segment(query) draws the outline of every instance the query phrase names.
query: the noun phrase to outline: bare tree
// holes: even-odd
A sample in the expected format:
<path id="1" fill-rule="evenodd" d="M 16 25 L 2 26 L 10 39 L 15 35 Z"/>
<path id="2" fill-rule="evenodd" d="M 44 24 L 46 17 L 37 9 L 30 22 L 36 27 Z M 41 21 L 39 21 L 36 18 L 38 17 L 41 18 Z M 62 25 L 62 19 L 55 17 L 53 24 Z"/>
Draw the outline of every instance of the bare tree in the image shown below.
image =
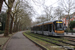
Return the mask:
<path id="1" fill-rule="evenodd" d="M 5 1 L 5 2 L 8 7 L 7 16 L 5 29 L 4 36 L 8 36 L 9 30 L 9 21 L 11 10 L 13 6 L 13 4 L 15 0 L 8 0 L 8 3 L 6 3 L 6 0 Z"/>
<path id="2" fill-rule="evenodd" d="M 19 12 L 19 7 L 18 6 L 20 2 L 20 0 L 16 1 L 18 0 L 16 0 L 15 5 L 14 3 L 13 9 L 11 13 L 11 18 L 10 27 L 10 31 L 9 31 L 11 35 L 12 33 L 12 31 L 13 29 L 12 30 L 14 19 L 16 13 Z"/>
<path id="3" fill-rule="evenodd" d="M 52 17 L 53 19 L 52 12 L 53 7 L 49 6 L 51 7 L 44 6 L 43 9 L 44 7 L 44 11 L 46 15 L 47 19 L 47 21 L 51 20 Z"/>
<path id="4" fill-rule="evenodd" d="M 46 16 L 46 21 L 48 21 L 54 19 L 54 17 L 52 15 L 53 9 L 52 5 L 48 6 L 44 3 L 46 3 L 46 0 L 42 0 L 36 1 L 38 0 L 32 0 L 35 4 L 35 5 L 43 8 L 43 11 L 42 12 L 46 15 L 45 18 Z"/>
<path id="5" fill-rule="evenodd" d="M 42 15 L 41 15 L 35 19 L 39 22 L 37 22 L 35 23 L 43 22 L 47 21 L 48 18 L 44 17 L 47 15 L 44 14 Z"/>
<path id="6" fill-rule="evenodd" d="M 65 12 L 69 14 L 68 15 L 69 21 L 70 21 L 70 13 L 73 12 L 71 11 L 75 9 L 75 1 L 73 0 L 61 0 L 60 6 L 63 10 L 64 9 Z M 68 22 L 68 30 L 71 30 L 69 28 L 69 24 L 70 22 Z"/>
<path id="7" fill-rule="evenodd" d="M 59 7 L 58 7 L 54 10 L 54 14 L 58 19 L 62 19 L 62 18 L 64 15 L 63 10 Z"/>
<path id="8" fill-rule="evenodd" d="M 23 0 L 26 2 L 24 2 L 20 0 L 20 3 L 15 7 L 17 8 L 13 10 L 14 12 L 17 11 L 15 14 L 14 19 L 14 26 L 13 31 L 15 32 L 21 29 L 21 30 L 26 28 L 26 27 L 30 25 L 31 21 L 31 15 L 30 17 L 32 10 L 32 9 L 30 5 L 29 5 L 27 1 Z"/>

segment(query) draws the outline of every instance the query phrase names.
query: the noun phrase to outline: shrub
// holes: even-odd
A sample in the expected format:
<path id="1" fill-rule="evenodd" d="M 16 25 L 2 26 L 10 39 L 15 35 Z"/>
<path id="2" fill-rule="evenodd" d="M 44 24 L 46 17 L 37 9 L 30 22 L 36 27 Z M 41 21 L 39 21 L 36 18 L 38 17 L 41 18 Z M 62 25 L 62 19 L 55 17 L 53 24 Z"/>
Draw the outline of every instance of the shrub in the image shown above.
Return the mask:
<path id="1" fill-rule="evenodd" d="M 0 34 L 3 34 L 4 32 L 5 31 L 0 31 Z"/>
<path id="2" fill-rule="evenodd" d="M 69 23 L 70 27 L 70 29 L 73 30 L 72 28 L 75 28 L 75 21 L 70 21 L 70 25 Z"/>

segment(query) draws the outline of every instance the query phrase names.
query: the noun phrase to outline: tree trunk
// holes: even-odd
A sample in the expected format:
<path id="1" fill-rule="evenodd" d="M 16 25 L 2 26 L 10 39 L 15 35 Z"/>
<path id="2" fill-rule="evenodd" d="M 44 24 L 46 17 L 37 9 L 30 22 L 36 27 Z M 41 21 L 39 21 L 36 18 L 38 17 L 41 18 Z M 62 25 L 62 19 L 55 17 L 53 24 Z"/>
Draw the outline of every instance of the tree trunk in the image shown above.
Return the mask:
<path id="1" fill-rule="evenodd" d="M 11 9 L 8 9 L 7 16 L 5 28 L 4 36 L 8 36 L 9 30 L 9 21 Z"/>
<path id="2" fill-rule="evenodd" d="M 12 16 L 10 27 L 10 34 L 12 34 L 12 32 L 13 22 L 14 18 Z"/>
<path id="3" fill-rule="evenodd" d="M 15 21 L 14 24 L 13 32 L 17 32 L 15 30 Z"/>
<path id="4" fill-rule="evenodd" d="M 3 5 L 3 0 L 0 0 L 0 11 L 1 13 L 2 3 Z"/>
<path id="5" fill-rule="evenodd" d="M 16 31 L 18 31 L 18 24 L 17 22 Z"/>
<path id="6" fill-rule="evenodd" d="M 16 31 L 18 31 L 19 22 L 17 22 Z"/>
<path id="7" fill-rule="evenodd" d="M 13 31 L 16 32 L 16 28 L 17 22 L 17 15 L 14 23 L 14 27 Z"/>
<path id="8" fill-rule="evenodd" d="M 16 28 L 16 33 L 18 30 L 18 23 L 17 21 Z"/>
<path id="9" fill-rule="evenodd" d="M 68 31 L 70 30 L 69 25 L 70 24 L 70 19 L 69 19 L 69 21 L 68 21 Z M 69 17 L 70 18 L 70 17 Z"/>
<path id="10" fill-rule="evenodd" d="M 68 32 L 70 30 L 69 26 L 70 22 L 70 16 L 68 11 L 68 18 L 69 16 L 68 25 Z"/>
<path id="11" fill-rule="evenodd" d="M 5 28 L 4 36 L 8 36 L 9 32 L 9 21 L 11 10 L 13 6 L 13 4 L 15 0 L 8 0 L 8 7 L 7 16 Z"/>

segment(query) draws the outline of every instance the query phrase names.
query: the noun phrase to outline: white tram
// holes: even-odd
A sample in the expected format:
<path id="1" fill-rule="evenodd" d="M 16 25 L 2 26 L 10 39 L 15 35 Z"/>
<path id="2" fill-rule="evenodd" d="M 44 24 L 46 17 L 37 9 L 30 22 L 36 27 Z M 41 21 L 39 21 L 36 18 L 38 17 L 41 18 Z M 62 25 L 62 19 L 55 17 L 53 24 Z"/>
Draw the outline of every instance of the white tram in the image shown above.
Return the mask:
<path id="1" fill-rule="evenodd" d="M 63 36 L 64 34 L 64 28 L 62 20 L 57 20 L 53 21 L 48 21 L 37 24 L 32 27 L 31 28 L 31 32 L 37 33 L 40 34 L 46 35 L 59 36 Z"/>

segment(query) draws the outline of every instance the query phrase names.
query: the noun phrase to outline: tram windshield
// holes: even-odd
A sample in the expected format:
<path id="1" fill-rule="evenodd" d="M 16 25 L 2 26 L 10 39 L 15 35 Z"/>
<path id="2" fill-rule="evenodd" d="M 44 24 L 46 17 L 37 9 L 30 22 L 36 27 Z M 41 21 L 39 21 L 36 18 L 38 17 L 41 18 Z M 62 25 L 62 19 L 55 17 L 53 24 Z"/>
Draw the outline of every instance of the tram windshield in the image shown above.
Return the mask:
<path id="1" fill-rule="evenodd" d="M 59 30 L 64 30 L 63 27 L 63 23 L 56 23 L 55 27 L 56 25 L 56 28 L 54 29 Z"/>

